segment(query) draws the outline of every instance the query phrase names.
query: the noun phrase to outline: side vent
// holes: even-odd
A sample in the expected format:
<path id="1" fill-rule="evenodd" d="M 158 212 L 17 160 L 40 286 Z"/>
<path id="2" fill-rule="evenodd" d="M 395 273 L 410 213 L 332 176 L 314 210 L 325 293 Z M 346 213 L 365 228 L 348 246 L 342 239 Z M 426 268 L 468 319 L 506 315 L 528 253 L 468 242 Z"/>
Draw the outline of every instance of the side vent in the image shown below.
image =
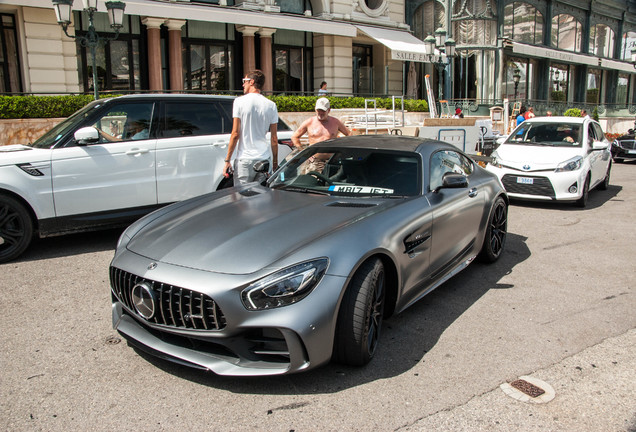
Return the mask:
<path id="1" fill-rule="evenodd" d="M 378 204 L 370 203 L 365 203 L 343 202 L 335 202 L 327 205 L 327 206 L 332 207 L 336 207 L 357 208 L 367 208 L 374 207 Z"/>
<path id="2" fill-rule="evenodd" d="M 260 192 L 255 191 L 251 189 L 248 189 L 238 192 L 242 195 L 248 197 L 259 195 L 260 195 Z"/>

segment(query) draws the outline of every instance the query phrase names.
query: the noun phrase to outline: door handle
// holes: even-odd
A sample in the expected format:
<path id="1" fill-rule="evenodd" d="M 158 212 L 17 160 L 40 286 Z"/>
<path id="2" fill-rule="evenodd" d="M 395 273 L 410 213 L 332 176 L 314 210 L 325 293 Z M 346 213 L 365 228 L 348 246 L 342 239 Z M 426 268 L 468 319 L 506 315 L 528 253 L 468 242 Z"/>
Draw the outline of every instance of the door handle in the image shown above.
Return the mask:
<path id="1" fill-rule="evenodd" d="M 478 193 L 477 188 L 473 188 L 469 190 L 468 195 L 468 196 L 472 198 L 473 197 L 477 196 Z"/>
<path id="2" fill-rule="evenodd" d="M 212 146 L 217 147 L 223 148 L 227 147 L 229 143 L 226 141 L 219 141 L 212 143 Z"/>
<path id="3" fill-rule="evenodd" d="M 149 153 L 149 149 L 132 148 L 125 153 L 128 155 L 133 155 Z"/>

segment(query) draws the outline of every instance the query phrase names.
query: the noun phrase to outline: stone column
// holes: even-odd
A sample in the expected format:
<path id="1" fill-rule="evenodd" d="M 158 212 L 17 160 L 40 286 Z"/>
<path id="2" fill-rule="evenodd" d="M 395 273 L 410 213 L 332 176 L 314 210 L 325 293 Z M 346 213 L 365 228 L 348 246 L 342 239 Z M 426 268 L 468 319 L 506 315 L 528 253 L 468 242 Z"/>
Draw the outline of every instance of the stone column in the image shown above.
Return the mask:
<path id="1" fill-rule="evenodd" d="M 260 68 L 265 76 L 265 84 L 262 92 L 269 93 L 273 91 L 273 82 L 274 76 L 272 54 L 272 37 L 276 30 L 277 29 L 260 28 L 258 32 L 260 39 L 260 49 L 261 61 Z"/>
<path id="2" fill-rule="evenodd" d="M 255 34 L 259 29 L 259 27 L 249 26 L 236 26 L 237 30 L 243 34 L 243 71 L 241 77 L 243 77 L 250 71 L 256 69 L 255 52 Z"/>
<path id="3" fill-rule="evenodd" d="M 183 62 L 181 36 L 181 29 L 186 24 L 186 20 L 168 19 L 165 23 L 169 31 L 169 56 L 170 62 L 169 66 L 170 84 L 170 90 L 177 91 L 183 90 L 184 86 L 183 73 Z"/>
<path id="4" fill-rule="evenodd" d="M 160 26 L 164 23 L 165 19 L 161 18 L 144 17 L 141 22 L 147 27 L 148 55 L 149 91 L 159 91 L 163 90 L 161 63 L 160 32 Z"/>

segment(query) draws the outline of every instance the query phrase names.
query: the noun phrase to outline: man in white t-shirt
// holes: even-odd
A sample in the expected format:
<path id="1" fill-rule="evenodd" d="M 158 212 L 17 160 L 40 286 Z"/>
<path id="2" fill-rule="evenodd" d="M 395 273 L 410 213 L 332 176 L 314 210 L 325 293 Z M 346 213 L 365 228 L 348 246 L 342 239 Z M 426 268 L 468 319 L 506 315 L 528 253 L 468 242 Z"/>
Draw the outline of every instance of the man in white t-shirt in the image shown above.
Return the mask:
<path id="1" fill-rule="evenodd" d="M 243 79 L 243 87 L 244 95 L 235 99 L 233 106 L 233 127 L 230 139 L 228 151 L 223 170 L 224 176 L 234 171 L 234 186 L 254 181 L 261 182 L 267 177 L 264 173 L 254 171 L 254 164 L 260 161 L 269 161 L 273 170 L 277 169 L 278 153 L 277 132 L 278 114 L 276 105 L 260 93 L 265 81 L 262 71 L 256 70 L 245 75 Z M 271 135 L 268 143 L 266 135 L 269 130 Z"/>

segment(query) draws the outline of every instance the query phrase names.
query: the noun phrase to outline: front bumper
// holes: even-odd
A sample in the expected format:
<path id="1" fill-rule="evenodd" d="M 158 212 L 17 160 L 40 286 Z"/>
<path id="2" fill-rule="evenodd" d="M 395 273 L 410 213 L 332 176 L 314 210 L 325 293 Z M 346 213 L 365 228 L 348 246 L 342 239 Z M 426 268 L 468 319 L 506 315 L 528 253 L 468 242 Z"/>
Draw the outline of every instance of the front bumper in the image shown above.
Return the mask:
<path id="1" fill-rule="evenodd" d="M 111 275 L 112 313 L 113 327 L 132 345 L 152 355 L 183 365 L 211 371 L 219 375 L 242 376 L 278 375 L 303 371 L 327 363 L 331 359 L 338 306 L 346 278 L 326 275 L 307 297 L 295 304 L 269 310 L 247 311 L 240 300 L 240 291 L 252 281 L 253 275 L 223 275 L 161 263 L 154 270 L 147 270 L 149 260 L 129 252 L 116 255 L 113 261 Z M 167 301 L 167 306 L 158 306 L 164 317 L 148 320 L 139 314 L 130 301 L 130 289 L 140 281 L 147 282 L 151 289 L 161 285 L 158 303 L 164 303 L 165 292 L 174 290 L 173 300 Z M 200 325 L 196 317 L 205 314 L 191 305 L 200 295 L 213 299 L 218 325 Z M 127 275 L 119 279 L 126 281 L 127 288 L 119 288 L 120 281 L 114 275 L 122 271 Z"/>
<path id="2" fill-rule="evenodd" d="M 568 201 L 573 201 L 578 200 L 581 196 L 585 178 L 581 170 L 569 172 L 563 172 L 557 173 L 553 171 L 526 172 L 507 168 L 501 168 L 488 164 L 487 170 L 497 175 L 504 186 L 508 195 L 513 198 L 528 200 L 547 201 L 559 200 Z M 576 189 L 572 192 L 572 188 Z"/>

